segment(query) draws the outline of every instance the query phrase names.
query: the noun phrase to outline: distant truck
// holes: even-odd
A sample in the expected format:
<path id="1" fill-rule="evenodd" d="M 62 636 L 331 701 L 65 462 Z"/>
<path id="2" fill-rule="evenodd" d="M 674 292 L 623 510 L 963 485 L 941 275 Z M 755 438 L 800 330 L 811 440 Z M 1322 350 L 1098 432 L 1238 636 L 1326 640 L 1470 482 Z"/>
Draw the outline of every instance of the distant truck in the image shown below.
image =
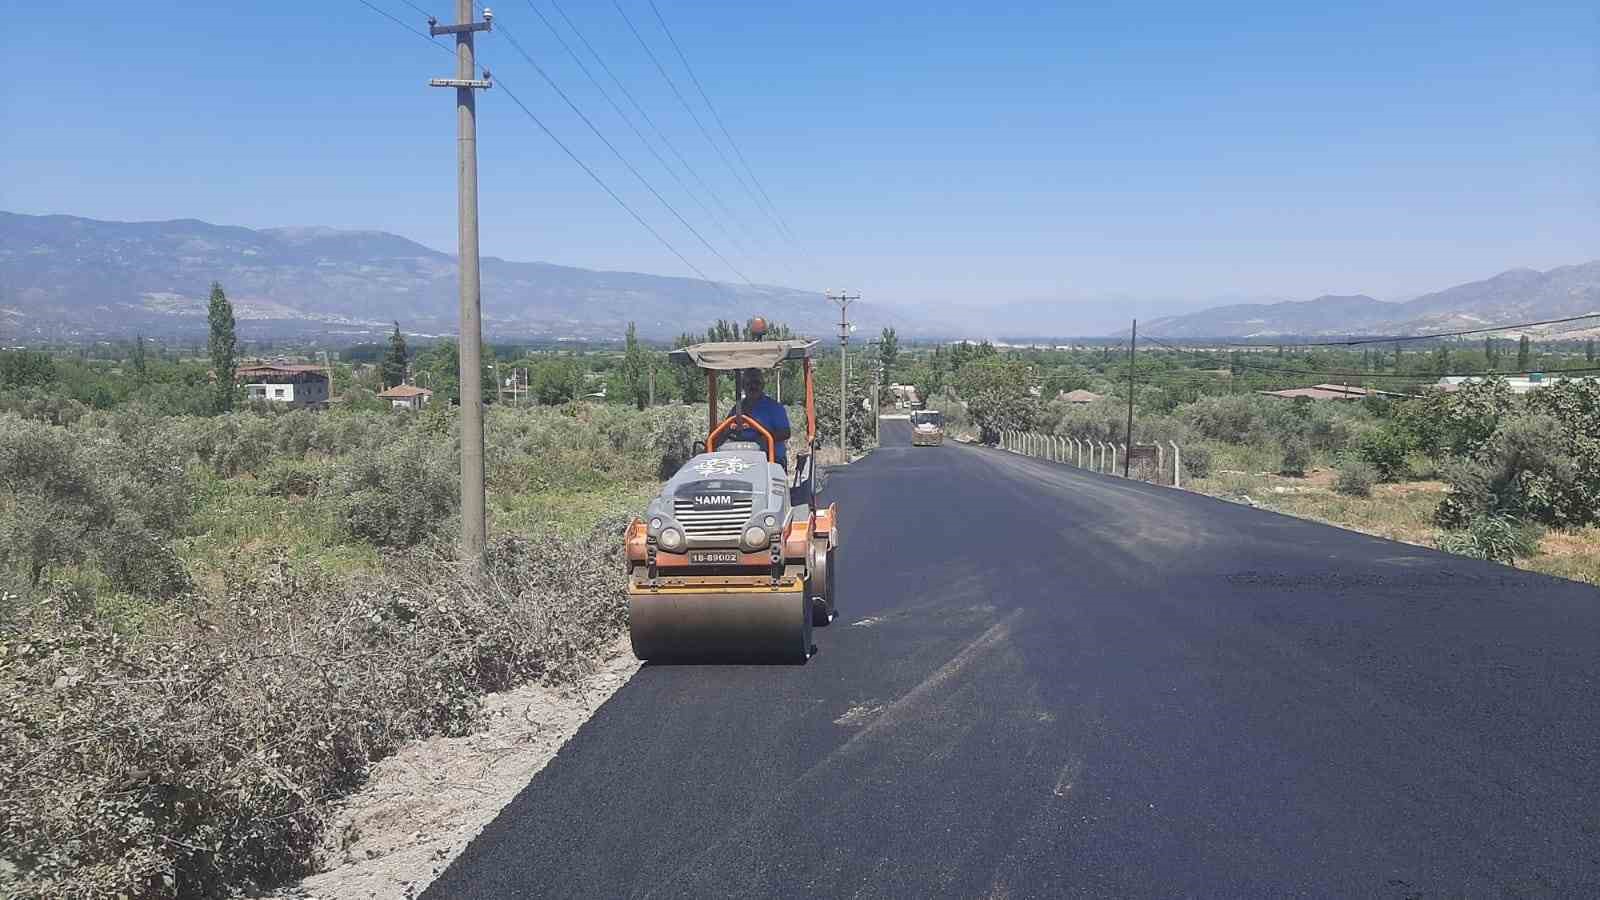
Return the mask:
<path id="1" fill-rule="evenodd" d="M 944 435 L 942 412 L 934 410 L 918 410 L 911 413 L 912 439 L 913 446 L 937 446 L 942 444 Z"/>

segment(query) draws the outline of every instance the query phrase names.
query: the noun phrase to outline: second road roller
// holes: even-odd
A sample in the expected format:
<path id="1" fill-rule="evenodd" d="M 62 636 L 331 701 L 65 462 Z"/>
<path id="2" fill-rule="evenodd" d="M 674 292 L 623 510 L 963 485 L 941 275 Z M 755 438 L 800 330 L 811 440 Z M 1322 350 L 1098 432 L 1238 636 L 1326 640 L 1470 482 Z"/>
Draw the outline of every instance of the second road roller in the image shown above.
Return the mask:
<path id="1" fill-rule="evenodd" d="M 750 325 L 755 341 L 701 343 L 672 352 L 673 360 L 705 371 L 710 405 L 707 438 L 696 444 L 694 455 L 665 485 L 627 532 L 629 634 L 635 656 L 644 661 L 805 662 L 813 653 L 812 627 L 830 623 L 836 614 L 836 556 L 840 540 L 835 505 L 819 506 L 816 490 L 816 424 L 812 359 L 815 340 L 760 340 L 766 325 L 757 318 Z M 804 375 L 805 440 L 792 463 L 786 458 L 787 414 L 764 391 L 764 374 L 788 361 L 798 361 Z M 735 407 L 725 419 L 717 416 L 718 375 L 735 374 L 739 388 Z"/>

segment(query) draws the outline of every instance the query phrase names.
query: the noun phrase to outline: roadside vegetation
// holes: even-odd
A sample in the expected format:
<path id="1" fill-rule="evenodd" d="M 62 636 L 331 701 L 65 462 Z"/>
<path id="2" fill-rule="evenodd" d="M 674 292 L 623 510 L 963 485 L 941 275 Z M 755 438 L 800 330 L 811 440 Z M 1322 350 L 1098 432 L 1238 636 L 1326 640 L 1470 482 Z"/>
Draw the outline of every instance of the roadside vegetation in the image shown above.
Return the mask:
<path id="1" fill-rule="evenodd" d="M 1600 584 L 1600 381 L 1558 380 L 1519 396 L 1496 371 L 1589 369 L 1589 342 L 1536 350 L 1528 342 L 1502 347 L 1491 341 L 1470 358 L 1456 346 L 1422 352 L 1262 348 L 1210 352 L 1160 346 L 1138 355 L 1134 375 L 1134 439 L 1140 443 L 1175 441 L 1182 449 L 1185 487 L 1408 542 Z M 901 372 L 924 389 L 931 405 L 944 410 L 952 432 L 992 443 L 1003 428 L 1093 440 L 1127 443 L 1129 373 L 1125 346 L 1041 350 L 958 344 L 912 353 Z M 1381 390 L 1361 400 L 1311 401 L 1264 395 L 1261 391 L 1326 382 Z M 1437 390 L 1438 372 L 1485 372 L 1482 378 L 1451 391 Z M 1072 403 L 1063 395 L 1084 390 L 1093 396 Z"/>
<path id="2" fill-rule="evenodd" d="M 0 896 L 220 897 L 297 878 L 311 871 L 331 801 L 359 786 L 370 765 L 414 738 L 471 731 L 482 695 L 533 679 L 564 684 L 583 675 L 626 626 L 618 556 L 623 527 L 706 433 L 705 385 L 634 339 L 611 351 L 513 350 L 515 394 L 489 375 L 486 450 L 491 540 L 482 575 L 465 570 L 457 556 L 459 471 L 453 344 L 438 341 L 413 354 L 398 328 L 387 344 L 348 350 L 329 362 L 337 399 L 327 411 L 253 403 L 215 374 L 250 361 L 226 336 L 197 353 L 181 354 L 145 341 L 92 353 L 0 351 Z M 390 410 L 375 394 L 401 381 L 435 383 L 435 402 L 417 411 Z M 838 372 L 818 363 L 822 441 L 838 440 Z M 847 445 L 864 450 L 873 433 L 862 390 L 853 387 L 845 424 Z M 792 365 L 782 390 L 803 441 L 800 370 Z M 221 289 L 213 320 L 219 332 L 232 332 Z"/>

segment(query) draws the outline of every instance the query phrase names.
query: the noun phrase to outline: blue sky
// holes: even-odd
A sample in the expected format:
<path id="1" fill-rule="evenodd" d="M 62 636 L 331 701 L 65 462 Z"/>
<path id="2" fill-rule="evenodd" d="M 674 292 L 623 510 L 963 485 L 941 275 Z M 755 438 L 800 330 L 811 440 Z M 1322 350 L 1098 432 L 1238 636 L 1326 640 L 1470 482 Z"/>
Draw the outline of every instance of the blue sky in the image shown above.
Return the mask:
<path id="1" fill-rule="evenodd" d="M 1593 4 L 1283 3 L 954 4 L 655 0 L 735 139 L 798 241 L 786 241 L 694 125 L 607 0 L 563 0 L 564 10 L 733 215 L 728 216 L 681 170 L 714 217 L 688 196 L 609 107 L 528 5 L 520 0 L 495 8 L 500 31 L 479 41 L 494 73 L 675 246 L 713 277 L 737 280 L 628 173 L 509 45 L 509 32 L 686 218 L 753 280 L 808 288 L 853 287 L 871 299 L 932 309 L 1044 300 L 1081 313 L 1084 325 L 1209 300 L 1364 292 L 1394 300 L 1523 265 L 1542 268 L 1600 257 L 1600 16 Z M 30 4 L 11 10 L 2 41 L 11 74 L 1 94 L 0 208 L 121 219 L 197 218 L 251 227 L 314 224 L 393 231 L 445 250 L 454 250 L 454 116 L 450 93 L 425 87 L 427 77 L 452 74 L 453 60 L 354 0 L 216 6 L 182 1 L 148 6 L 92 0 L 70 7 Z M 483 252 L 509 258 L 686 275 L 688 271 L 579 170 L 497 89 L 480 98 Z M 619 0 L 714 134 L 718 134 L 644 0 Z M 421 28 L 423 18 L 400 0 L 370 1 Z M 532 0 L 582 54 L 549 0 Z M 448 20 L 454 13 L 442 0 L 415 0 Z M 586 56 L 617 101 L 632 110 Z"/>

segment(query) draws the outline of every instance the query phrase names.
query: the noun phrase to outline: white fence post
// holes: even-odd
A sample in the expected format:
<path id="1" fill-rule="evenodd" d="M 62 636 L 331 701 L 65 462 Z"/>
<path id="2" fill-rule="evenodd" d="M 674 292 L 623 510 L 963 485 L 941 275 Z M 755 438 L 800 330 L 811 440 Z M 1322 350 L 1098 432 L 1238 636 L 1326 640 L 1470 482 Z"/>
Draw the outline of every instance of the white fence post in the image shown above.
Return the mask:
<path id="1" fill-rule="evenodd" d="M 1165 468 L 1164 461 L 1164 449 L 1158 440 L 1155 444 L 1158 457 L 1155 478 L 1155 483 L 1160 484 L 1160 480 L 1164 475 Z"/>
<path id="2" fill-rule="evenodd" d="M 1111 464 L 1108 473 L 1114 475 L 1117 473 L 1118 445 L 1114 443 L 1110 444 L 1111 454 Z"/>
<path id="3" fill-rule="evenodd" d="M 1173 441 L 1169 441 L 1173 451 L 1173 485 L 1176 489 L 1181 487 L 1181 455 L 1179 446 Z"/>

